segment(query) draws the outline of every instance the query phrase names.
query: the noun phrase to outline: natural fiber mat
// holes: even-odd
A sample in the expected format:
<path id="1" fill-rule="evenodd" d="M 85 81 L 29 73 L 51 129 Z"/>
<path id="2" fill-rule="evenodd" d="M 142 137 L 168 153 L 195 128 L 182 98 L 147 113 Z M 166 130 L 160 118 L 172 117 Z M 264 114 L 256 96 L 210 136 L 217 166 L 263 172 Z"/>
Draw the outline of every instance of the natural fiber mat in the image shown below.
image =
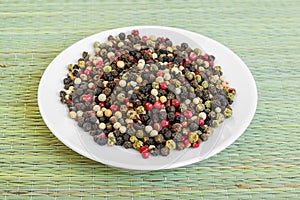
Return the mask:
<path id="1" fill-rule="evenodd" d="M 84 1 L 75 3 L 70 1 L 15 1 L 1 0 L 0 5 L 0 199 L 166 199 L 300 199 L 300 73 L 300 2 L 292 0 L 234 1 L 156 1 Z M 51 61 L 63 50 L 75 42 L 89 35 L 109 29 L 130 25 L 160 25 L 182 28 L 205 35 L 222 43 L 237 53 L 249 67 L 257 83 L 259 100 L 256 114 L 251 124 L 243 135 L 230 147 L 208 160 L 186 167 L 162 171 L 144 172 L 120 171 L 90 160 L 74 152 L 60 142 L 49 130 L 43 121 L 39 112 L 37 102 L 37 88 L 43 72 Z"/>

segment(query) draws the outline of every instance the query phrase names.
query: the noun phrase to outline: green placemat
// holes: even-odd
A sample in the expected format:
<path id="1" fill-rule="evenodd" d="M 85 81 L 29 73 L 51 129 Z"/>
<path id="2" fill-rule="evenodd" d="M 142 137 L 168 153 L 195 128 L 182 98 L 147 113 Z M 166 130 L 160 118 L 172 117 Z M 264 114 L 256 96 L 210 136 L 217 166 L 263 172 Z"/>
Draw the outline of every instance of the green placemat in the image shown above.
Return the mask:
<path id="1" fill-rule="evenodd" d="M 0 199 L 224 199 L 300 199 L 300 193 L 300 110 L 300 63 L 299 59 L 300 45 L 300 1 L 237 1 L 133 1 L 96 1 L 92 2 L 84 1 L 75 3 L 68 1 L 8 1 L 0 1 Z M 144 172 L 120 171 L 84 158 L 63 145 L 48 129 L 40 116 L 37 104 L 37 88 L 43 72 L 56 55 L 73 43 L 89 35 L 108 29 L 130 25 L 161 25 L 182 28 L 208 36 L 226 45 L 238 54 L 250 68 L 257 83 L 259 99 L 257 112 L 252 123 L 243 135 L 231 146 L 217 155 L 205 161 L 186 167 L 164 171 Z"/>

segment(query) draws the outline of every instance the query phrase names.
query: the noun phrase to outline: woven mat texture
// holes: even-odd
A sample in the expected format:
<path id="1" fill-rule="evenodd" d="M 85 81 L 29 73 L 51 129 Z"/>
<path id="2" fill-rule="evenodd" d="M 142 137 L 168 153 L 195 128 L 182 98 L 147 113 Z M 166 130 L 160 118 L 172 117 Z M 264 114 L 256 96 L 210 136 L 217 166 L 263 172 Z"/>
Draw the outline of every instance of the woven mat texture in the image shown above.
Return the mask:
<path id="1" fill-rule="evenodd" d="M 139 1 L 30 1 L 0 0 L 0 199 L 28 199 L 32 200 L 91 199 L 300 199 L 300 41 L 300 1 L 290 0 L 252 0 L 212 1 L 208 0 L 174 1 L 143 0 Z M 37 103 L 37 91 L 40 78 L 51 61 L 63 50 L 75 42 L 92 34 L 113 28 L 122 27 L 131 25 L 158 25 L 182 28 L 205 35 L 224 44 L 234 51 L 246 62 L 256 81 L 259 99 L 256 115 L 247 130 L 234 144 L 210 159 L 187 167 L 162 171 L 145 172 L 135 171 L 120 171 L 90 160 L 74 152 L 59 141 L 49 130 L 41 118 Z"/>

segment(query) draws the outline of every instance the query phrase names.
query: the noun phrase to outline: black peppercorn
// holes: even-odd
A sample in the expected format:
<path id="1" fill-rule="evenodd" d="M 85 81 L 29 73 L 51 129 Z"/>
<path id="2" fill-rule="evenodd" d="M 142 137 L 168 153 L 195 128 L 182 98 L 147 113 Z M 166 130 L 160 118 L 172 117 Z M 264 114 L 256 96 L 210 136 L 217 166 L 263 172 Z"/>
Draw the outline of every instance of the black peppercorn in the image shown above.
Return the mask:
<path id="1" fill-rule="evenodd" d="M 156 97 L 153 95 L 149 95 L 148 97 L 148 101 L 151 103 L 155 103 L 156 101 Z"/>
<path id="2" fill-rule="evenodd" d="M 174 93 L 169 92 L 166 97 L 168 98 L 166 99 L 170 99 L 170 100 L 175 98 L 176 97 Z"/>
<path id="3" fill-rule="evenodd" d="M 167 112 L 163 110 L 162 109 L 159 113 L 159 116 L 161 120 L 168 118 L 167 117 Z"/>
<path id="4" fill-rule="evenodd" d="M 124 141 L 122 137 L 120 136 L 116 138 L 116 143 L 114 144 L 119 145 L 123 145 Z"/>
<path id="5" fill-rule="evenodd" d="M 123 32 L 119 33 L 119 36 L 120 40 L 125 40 L 126 36 L 127 35 Z"/>
<path id="6" fill-rule="evenodd" d="M 167 119 L 171 122 L 173 122 L 175 118 L 175 113 L 173 112 L 169 112 L 167 115 Z"/>
<path id="7" fill-rule="evenodd" d="M 177 109 L 173 106 L 170 106 L 166 108 L 166 110 L 169 114 L 171 112 L 175 112 L 176 110 Z"/>
<path id="8" fill-rule="evenodd" d="M 189 123 L 189 127 L 191 131 L 194 131 L 198 130 L 198 126 L 199 127 L 196 123 L 192 122 L 193 123 Z"/>
<path id="9" fill-rule="evenodd" d="M 126 141 L 123 143 L 123 147 L 127 149 L 132 148 L 132 143 L 130 141 L 123 139 Z"/>

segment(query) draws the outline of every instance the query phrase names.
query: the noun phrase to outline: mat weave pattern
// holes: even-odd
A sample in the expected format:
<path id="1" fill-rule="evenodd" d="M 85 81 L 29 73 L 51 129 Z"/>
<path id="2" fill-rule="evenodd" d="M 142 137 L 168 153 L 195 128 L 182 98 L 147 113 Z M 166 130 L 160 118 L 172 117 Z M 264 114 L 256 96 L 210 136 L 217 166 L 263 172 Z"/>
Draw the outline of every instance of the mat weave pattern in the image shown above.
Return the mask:
<path id="1" fill-rule="evenodd" d="M 26 199 L 30 200 L 93 199 L 300 199 L 300 41 L 300 1 L 284 0 L 209 1 L 209 0 L 171 1 L 81 1 L 73 2 L 64 0 L 52 1 L 0 0 L 0 199 Z M 245 132 L 234 144 L 210 159 L 187 167 L 162 171 L 147 172 L 131 171 L 120 171 L 90 160 L 74 152 L 59 141 L 49 130 L 41 118 L 37 103 L 37 92 L 39 81 L 48 64 L 63 50 L 75 42 L 89 35 L 113 28 L 122 27 L 132 25 L 158 25 L 182 28 L 205 35 L 222 43 L 237 53 L 247 64 L 257 83 L 259 100 L 256 114 L 251 124 Z"/>

